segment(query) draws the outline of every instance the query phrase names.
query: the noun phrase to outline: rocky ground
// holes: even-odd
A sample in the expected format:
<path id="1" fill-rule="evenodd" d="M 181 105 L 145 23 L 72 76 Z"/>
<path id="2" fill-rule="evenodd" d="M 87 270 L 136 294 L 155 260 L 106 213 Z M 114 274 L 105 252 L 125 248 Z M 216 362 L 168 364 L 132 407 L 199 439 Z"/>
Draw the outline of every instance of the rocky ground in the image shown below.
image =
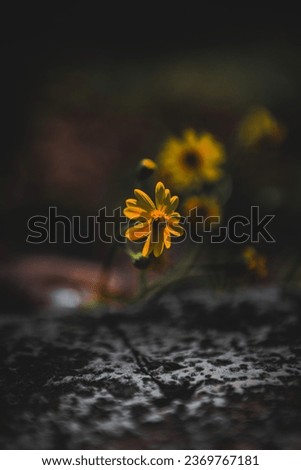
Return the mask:
<path id="1" fill-rule="evenodd" d="M 124 311 L 109 313 L 102 309 L 92 311 L 66 310 L 57 309 L 30 315 L 2 314 L 0 319 L 1 331 L 1 425 L 0 446 L 5 449 L 290 449 L 301 449 L 301 293 L 287 292 L 271 287 L 263 289 L 250 289 L 234 293 L 217 293 L 185 289 L 180 292 L 167 294 L 156 302 Z"/>

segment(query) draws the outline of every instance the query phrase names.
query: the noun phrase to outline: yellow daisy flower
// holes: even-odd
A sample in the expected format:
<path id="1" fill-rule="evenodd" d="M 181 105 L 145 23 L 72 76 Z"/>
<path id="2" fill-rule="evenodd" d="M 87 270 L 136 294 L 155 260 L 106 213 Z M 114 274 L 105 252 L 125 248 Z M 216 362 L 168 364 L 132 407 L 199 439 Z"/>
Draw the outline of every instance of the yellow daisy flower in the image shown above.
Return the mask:
<path id="1" fill-rule="evenodd" d="M 135 225 L 127 229 L 125 235 L 129 240 L 134 241 L 146 239 L 142 251 L 142 256 L 148 256 L 153 252 L 154 256 L 158 257 L 162 254 L 164 247 L 169 249 L 171 245 L 171 236 L 180 237 L 183 233 L 183 228 L 179 225 L 180 221 L 180 214 L 175 211 L 179 203 L 178 195 L 171 197 L 170 190 L 165 188 L 163 182 L 158 182 L 155 189 L 155 202 L 144 192 L 138 188 L 133 191 L 137 199 L 126 199 L 126 207 L 123 212 L 125 216 L 132 220 L 136 221 Z"/>
<path id="2" fill-rule="evenodd" d="M 205 182 L 213 182 L 219 180 L 223 174 L 220 165 L 224 162 L 225 156 L 225 152 L 223 146 L 209 133 L 203 133 L 199 135 L 193 130 L 185 130 L 182 139 L 170 138 L 166 143 L 158 157 L 159 168 L 162 175 L 168 183 L 178 190 L 199 188 Z"/>
<path id="3" fill-rule="evenodd" d="M 286 131 L 283 125 L 279 123 L 275 117 L 264 107 L 259 107 L 253 109 L 244 117 L 239 126 L 238 131 L 238 141 L 241 146 L 246 147 L 254 147 L 264 141 L 267 141 L 273 143 L 280 143 L 286 138 Z"/>
<path id="4" fill-rule="evenodd" d="M 248 269 L 256 274 L 259 278 L 263 278 L 267 277 L 268 272 L 267 267 L 267 260 L 265 256 L 258 253 L 256 249 L 254 247 L 248 246 L 250 247 L 246 247 L 243 251 L 243 257 Z"/>

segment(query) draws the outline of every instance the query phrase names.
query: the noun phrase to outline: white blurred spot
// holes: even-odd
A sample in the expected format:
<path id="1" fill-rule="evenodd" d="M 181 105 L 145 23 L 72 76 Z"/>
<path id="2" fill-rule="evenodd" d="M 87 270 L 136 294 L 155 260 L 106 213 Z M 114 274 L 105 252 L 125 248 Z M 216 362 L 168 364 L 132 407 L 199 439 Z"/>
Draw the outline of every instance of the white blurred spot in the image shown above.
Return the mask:
<path id="1" fill-rule="evenodd" d="M 83 303 L 84 297 L 84 293 L 72 288 L 65 288 L 61 287 L 53 290 L 49 293 L 50 302 L 52 307 L 69 308 L 74 308 L 78 307 Z"/>

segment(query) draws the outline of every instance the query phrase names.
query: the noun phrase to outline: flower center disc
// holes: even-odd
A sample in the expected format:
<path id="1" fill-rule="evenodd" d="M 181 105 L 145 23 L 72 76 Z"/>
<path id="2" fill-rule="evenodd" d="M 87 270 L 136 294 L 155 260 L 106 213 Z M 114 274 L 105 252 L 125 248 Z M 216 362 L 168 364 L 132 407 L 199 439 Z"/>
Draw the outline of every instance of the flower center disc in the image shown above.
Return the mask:
<path id="1" fill-rule="evenodd" d="M 183 159 L 186 166 L 191 167 L 189 168 L 194 169 L 198 167 L 200 162 L 198 157 L 194 152 L 190 151 L 184 154 L 184 159 Z"/>

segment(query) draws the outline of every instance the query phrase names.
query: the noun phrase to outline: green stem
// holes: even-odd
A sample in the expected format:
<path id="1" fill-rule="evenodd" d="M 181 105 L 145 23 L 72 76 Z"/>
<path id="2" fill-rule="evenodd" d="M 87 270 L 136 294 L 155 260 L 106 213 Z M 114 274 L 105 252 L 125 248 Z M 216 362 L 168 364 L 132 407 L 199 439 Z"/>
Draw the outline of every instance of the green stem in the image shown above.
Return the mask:
<path id="1" fill-rule="evenodd" d="M 107 255 L 104 260 L 103 264 L 105 269 L 109 269 L 111 266 L 117 253 L 118 245 L 115 243 L 113 243 L 110 247 L 110 248 Z"/>
<path id="2" fill-rule="evenodd" d="M 141 270 L 139 274 L 139 295 L 141 296 L 145 295 L 144 294 L 147 290 L 147 277 L 146 270 Z"/>

